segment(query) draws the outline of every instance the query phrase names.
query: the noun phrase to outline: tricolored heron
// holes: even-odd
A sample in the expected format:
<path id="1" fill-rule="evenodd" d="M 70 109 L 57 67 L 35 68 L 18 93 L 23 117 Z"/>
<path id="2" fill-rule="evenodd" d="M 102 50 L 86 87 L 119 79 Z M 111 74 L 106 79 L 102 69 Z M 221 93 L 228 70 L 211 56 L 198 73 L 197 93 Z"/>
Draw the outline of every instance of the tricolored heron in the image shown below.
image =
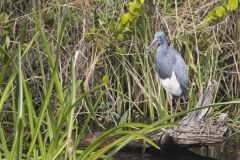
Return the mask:
<path id="1" fill-rule="evenodd" d="M 157 48 L 156 61 L 157 71 L 160 77 L 160 80 L 163 87 L 166 91 L 167 96 L 170 103 L 170 106 L 171 114 L 173 113 L 172 102 L 172 98 L 173 98 L 177 100 L 182 96 L 187 97 L 188 93 L 188 82 L 187 67 L 185 62 L 179 53 L 173 48 L 168 45 L 167 39 L 166 35 L 162 32 L 156 32 L 153 40 L 146 50 L 146 54 L 147 52 L 148 54 L 155 44 L 159 45 L 158 50 Z"/>

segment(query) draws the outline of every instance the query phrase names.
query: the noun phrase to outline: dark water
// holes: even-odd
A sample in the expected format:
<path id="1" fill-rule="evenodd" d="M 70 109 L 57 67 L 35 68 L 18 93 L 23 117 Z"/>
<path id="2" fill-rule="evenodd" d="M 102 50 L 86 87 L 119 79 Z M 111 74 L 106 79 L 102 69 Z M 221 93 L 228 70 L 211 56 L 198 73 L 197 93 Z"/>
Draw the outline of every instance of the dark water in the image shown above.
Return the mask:
<path id="1" fill-rule="evenodd" d="M 235 135 L 233 136 L 232 136 L 221 145 L 213 146 L 206 148 L 207 147 L 196 148 L 186 149 L 178 148 L 170 150 L 161 151 L 151 150 L 145 151 L 144 153 L 140 150 L 136 150 L 134 151 L 129 149 L 121 152 L 113 159 L 116 160 L 240 160 L 240 135 Z"/>
<path id="2" fill-rule="evenodd" d="M 224 144 L 220 146 L 210 147 L 209 150 L 209 156 L 214 157 L 215 157 L 220 160 L 240 160 L 240 135 L 239 133 L 232 136 L 227 140 L 226 140 Z"/>

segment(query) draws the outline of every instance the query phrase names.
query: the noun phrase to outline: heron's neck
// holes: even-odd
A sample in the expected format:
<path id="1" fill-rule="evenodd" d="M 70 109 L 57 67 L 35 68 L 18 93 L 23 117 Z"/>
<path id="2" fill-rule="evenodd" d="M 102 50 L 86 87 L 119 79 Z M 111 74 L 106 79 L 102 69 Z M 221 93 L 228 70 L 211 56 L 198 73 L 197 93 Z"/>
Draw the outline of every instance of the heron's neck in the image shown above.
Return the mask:
<path id="1" fill-rule="evenodd" d="M 163 41 L 163 42 L 158 48 L 158 53 L 166 55 L 164 54 L 167 54 L 168 46 L 168 45 L 167 41 Z"/>

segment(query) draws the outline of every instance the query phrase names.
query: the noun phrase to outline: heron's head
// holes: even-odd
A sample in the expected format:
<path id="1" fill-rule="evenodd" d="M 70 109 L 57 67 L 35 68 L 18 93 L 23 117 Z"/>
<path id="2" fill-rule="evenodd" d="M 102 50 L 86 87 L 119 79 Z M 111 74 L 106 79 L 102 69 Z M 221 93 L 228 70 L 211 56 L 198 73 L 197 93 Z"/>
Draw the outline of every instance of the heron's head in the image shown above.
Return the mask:
<path id="1" fill-rule="evenodd" d="M 166 36 L 164 32 L 156 32 L 154 36 L 154 38 L 149 46 L 147 47 L 146 52 L 147 53 L 149 53 L 152 48 L 153 48 L 155 44 L 160 45 L 164 42 L 166 41 Z"/>

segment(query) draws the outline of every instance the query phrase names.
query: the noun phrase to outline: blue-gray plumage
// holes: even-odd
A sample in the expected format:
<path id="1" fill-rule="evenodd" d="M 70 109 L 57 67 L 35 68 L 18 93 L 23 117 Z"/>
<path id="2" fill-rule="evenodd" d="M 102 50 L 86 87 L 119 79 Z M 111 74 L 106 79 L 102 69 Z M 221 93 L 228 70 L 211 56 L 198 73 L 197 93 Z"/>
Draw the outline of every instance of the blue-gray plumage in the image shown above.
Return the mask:
<path id="1" fill-rule="evenodd" d="M 187 67 L 183 59 L 179 53 L 173 48 L 169 46 L 168 45 L 167 39 L 166 35 L 162 32 L 156 32 L 153 40 L 145 52 L 149 53 L 152 48 L 155 44 L 158 44 L 159 46 L 157 50 L 156 61 L 157 70 L 160 77 L 161 83 L 165 90 L 166 90 L 168 97 L 172 99 L 172 98 L 177 99 L 182 96 L 187 97 L 188 91 L 188 84 Z"/>

